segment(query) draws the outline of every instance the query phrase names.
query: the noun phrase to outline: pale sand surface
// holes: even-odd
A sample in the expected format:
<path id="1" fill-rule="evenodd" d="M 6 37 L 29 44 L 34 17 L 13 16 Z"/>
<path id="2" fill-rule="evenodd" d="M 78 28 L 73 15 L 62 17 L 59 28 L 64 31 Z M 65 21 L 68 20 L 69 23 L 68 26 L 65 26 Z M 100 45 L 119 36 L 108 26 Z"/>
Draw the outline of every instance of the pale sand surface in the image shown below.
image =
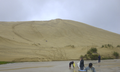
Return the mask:
<path id="1" fill-rule="evenodd" d="M 80 55 L 84 55 L 91 47 L 95 47 L 98 49 L 98 53 L 99 53 L 104 56 L 106 55 L 109 56 L 115 51 L 119 53 L 120 53 L 120 48 L 116 48 L 116 46 L 120 44 L 120 35 L 101 29 L 88 25 L 83 23 L 70 20 L 54 19 L 56 20 L 44 21 L 35 21 L 17 22 L 0 22 L 0 61 L 45 61 L 58 60 L 62 60 L 79 59 Z M 112 49 L 108 48 L 101 48 L 102 44 L 103 46 L 105 44 L 112 44 L 115 48 Z"/>
<path id="2" fill-rule="evenodd" d="M 71 61 L 54 61 L 52 62 L 30 62 L 16 63 L 1 65 L 0 66 L 0 72 L 78 72 L 78 68 L 76 66 L 75 69 L 69 69 L 68 67 L 68 63 Z M 85 61 L 85 67 L 87 67 L 90 62 L 92 62 L 94 67 L 95 67 L 96 71 L 97 72 L 120 72 L 120 59 L 115 59 L 113 60 L 101 60 L 103 61 L 99 64 L 98 62 L 97 64 L 97 60 L 92 61 L 88 60 L 90 61 Z M 79 62 L 80 61 L 75 61 L 75 63 Z"/>

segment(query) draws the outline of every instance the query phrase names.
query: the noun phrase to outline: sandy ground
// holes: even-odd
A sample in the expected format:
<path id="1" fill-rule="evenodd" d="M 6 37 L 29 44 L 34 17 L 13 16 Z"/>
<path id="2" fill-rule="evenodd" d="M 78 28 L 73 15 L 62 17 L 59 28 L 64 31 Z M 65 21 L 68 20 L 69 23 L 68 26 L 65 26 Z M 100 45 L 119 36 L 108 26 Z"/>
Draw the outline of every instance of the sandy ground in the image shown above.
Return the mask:
<path id="1" fill-rule="evenodd" d="M 30 62 L 16 63 L 1 65 L 0 66 L 0 72 L 78 72 L 78 68 L 76 66 L 75 69 L 69 69 L 68 67 L 68 63 L 71 61 L 54 61 L 52 62 Z M 102 61 L 99 65 L 99 62 L 98 64 L 96 60 L 94 61 L 85 61 L 85 67 L 87 67 L 90 62 L 92 62 L 94 67 L 95 67 L 96 71 L 97 72 L 120 72 L 120 59 L 115 59 L 113 60 L 102 60 Z M 79 62 L 80 61 L 75 61 L 75 63 Z"/>
<path id="2" fill-rule="evenodd" d="M 120 35 L 115 33 L 110 32 L 105 30 L 88 25 L 83 23 L 70 20 L 54 19 L 56 20 L 44 21 L 34 21 L 16 22 L 0 22 L 0 61 L 39 61 L 64 60 L 79 59 L 80 56 L 86 54 L 86 53 L 91 47 L 95 47 L 98 48 L 98 53 L 104 56 L 105 55 L 109 56 L 110 55 L 115 51 L 119 53 L 120 53 L 120 48 L 116 48 L 116 46 L 120 44 Z M 115 48 L 112 49 L 108 48 L 101 48 L 102 44 L 103 46 L 105 44 L 112 44 Z"/>

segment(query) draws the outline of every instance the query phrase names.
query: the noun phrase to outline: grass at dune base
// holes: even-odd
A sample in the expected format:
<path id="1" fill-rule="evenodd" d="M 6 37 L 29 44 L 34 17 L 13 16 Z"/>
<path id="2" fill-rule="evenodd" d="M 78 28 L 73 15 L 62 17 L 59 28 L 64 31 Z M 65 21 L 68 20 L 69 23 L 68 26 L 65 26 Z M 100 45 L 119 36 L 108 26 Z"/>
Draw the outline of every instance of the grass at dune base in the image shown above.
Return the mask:
<path id="1" fill-rule="evenodd" d="M 16 62 L 10 62 L 4 61 L 0 61 L 0 65 L 3 64 L 14 63 Z"/>
<path id="2" fill-rule="evenodd" d="M 83 55 L 79 56 L 84 58 L 84 60 L 97 60 L 99 55 L 101 54 L 97 53 L 97 48 L 91 48 L 91 50 L 90 48 L 84 56 Z M 119 53 L 115 51 L 114 51 L 112 55 L 111 56 L 101 55 L 101 59 L 103 60 L 112 59 L 119 59 Z M 113 47 L 112 44 L 111 46 Z M 110 48 L 112 47 L 107 47 Z M 108 43 L 108 45 L 109 45 L 109 44 Z M 103 45 L 102 46 L 103 48 Z"/>

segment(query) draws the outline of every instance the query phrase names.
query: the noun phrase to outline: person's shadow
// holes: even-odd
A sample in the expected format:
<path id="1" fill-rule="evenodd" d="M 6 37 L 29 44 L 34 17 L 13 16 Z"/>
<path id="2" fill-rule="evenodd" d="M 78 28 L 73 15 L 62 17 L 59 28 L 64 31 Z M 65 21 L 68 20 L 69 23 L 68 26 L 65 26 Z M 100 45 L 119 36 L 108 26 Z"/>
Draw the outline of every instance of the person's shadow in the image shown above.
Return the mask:
<path id="1" fill-rule="evenodd" d="M 100 63 L 98 63 L 98 67 L 100 67 Z"/>
<path id="2" fill-rule="evenodd" d="M 100 72 L 101 72 L 100 65 L 101 67 L 100 63 L 98 63 L 99 71 Z"/>

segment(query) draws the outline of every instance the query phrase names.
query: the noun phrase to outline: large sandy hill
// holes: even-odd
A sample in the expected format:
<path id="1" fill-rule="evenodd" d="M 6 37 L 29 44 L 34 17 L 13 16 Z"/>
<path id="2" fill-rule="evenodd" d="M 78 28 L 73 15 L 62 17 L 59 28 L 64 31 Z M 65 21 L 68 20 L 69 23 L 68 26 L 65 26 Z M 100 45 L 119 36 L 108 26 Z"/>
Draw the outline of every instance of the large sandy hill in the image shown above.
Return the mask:
<path id="1" fill-rule="evenodd" d="M 101 29 L 95 27 L 82 23 L 74 21 L 69 20 L 55 19 L 56 20 L 44 21 L 35 21 L 17 22 L 0 22 L 0 61 L 42 61 L 55 60 L 74 59 L 78 59 L 80 55 L 84 55 L 89 48 L 93 46 L 100 47 L 104 44 L 111 44 L 114 46 L 115 46 L 120 44 L 120 35 Z M 120 49 L 102 49 L 98 48 L 100 54 L 108 54 L 112 52 L 113 51 L 120 51 Z"/>

